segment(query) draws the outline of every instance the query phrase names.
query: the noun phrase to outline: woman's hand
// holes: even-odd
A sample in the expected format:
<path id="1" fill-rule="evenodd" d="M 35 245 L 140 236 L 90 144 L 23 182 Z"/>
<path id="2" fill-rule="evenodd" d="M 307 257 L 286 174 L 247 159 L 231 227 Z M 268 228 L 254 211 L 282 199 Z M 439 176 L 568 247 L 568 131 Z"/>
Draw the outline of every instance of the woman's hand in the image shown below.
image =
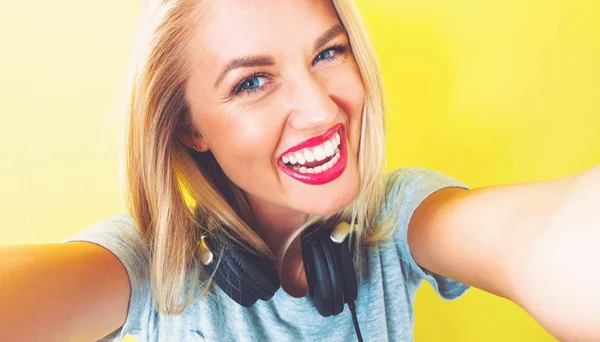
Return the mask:
<path id="1" fill-rule="evenodd" d="M 517 278 L 515 300 L 522 306 L 548 330 L 562 341 L 600 341 L 600 164 L 575 176 L 570 183 L 568 192 L 554 212 L 548 213 L 547 219 L 533 240 L 530 253 Z"/>

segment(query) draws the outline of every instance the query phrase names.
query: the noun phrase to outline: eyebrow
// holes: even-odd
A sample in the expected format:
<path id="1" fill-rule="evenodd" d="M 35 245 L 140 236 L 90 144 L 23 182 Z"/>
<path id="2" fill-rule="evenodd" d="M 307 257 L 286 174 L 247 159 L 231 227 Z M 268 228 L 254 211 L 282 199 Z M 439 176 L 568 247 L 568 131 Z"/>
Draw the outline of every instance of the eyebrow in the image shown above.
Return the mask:
<path id="1" fill-rule="evenodd" d="M 339 24 L 332 27 L 319 37 L 315 42 L 313 49 L 315 51 L 320 49 L 326 44 L 330 41 L 332 40 L 340 34 L 344 33 L 345 35 L 346 31 L 345 28 Z"/>
<path id="2" fill-rule="evenodd" d="M 215 84 L 216 89 L 222 81 L 229 72 L 235 69 L 242 68 L 252 67 L 271 66 L 275 64 L 273 57 L 267 56 L 262 55 L 260 56 L 250 56 L 238 58 L 231 60 L 226 66 L 220 75 Z"/>
<path id="3" fill-rule="evenodd" d="M 256 67 L 271 66 L 275 64 L 274 60 L 271 56 L 265 55 L 259 55 L 255 56 L 248 56 L 232 59 L 225 67 L 215 83 L 215 87 L 216 89 L 229 72 L 235 69 L 241 68 Z M 313 50 L 318 50 L 341 33 L 347 33 L 344 27 L 338 24 L 330 28 L 317 39 L 314 44 Z"/>

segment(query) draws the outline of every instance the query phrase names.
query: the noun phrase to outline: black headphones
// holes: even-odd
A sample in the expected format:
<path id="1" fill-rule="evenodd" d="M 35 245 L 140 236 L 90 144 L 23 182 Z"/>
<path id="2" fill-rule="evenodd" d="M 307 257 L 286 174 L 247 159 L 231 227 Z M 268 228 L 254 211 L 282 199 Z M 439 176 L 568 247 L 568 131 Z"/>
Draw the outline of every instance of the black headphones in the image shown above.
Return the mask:
<path id="1" fill-rule="evenodd" d="M 343 311 L 344 304 L 355 300 L 357 296 L 357 280 L 353 262 L 353 247 L 350 242 L 350 238 L 343 236 L 343 240 L 335 242 L 332 238 L 329 231 L 316 225 L 308 228 L 301 233 L 301 248 L 305 271 L 309 289 L 309 294 L 318 312 L 325 317 L 338 314 Z M 209 250 L 216 254 L 222 251 L 223 255 L 220 262 L 212 262 L 212 258 L 206 265 L 210 273 L 214 273 L 214 281 L 224 292 L 236 302 L 245 307 L 250 307 L 258 300 L 269 300 L 280 287 L 279 276 L 274 265 L 265 258 L 252 252 L 246 247 L 235 241 L 228 239 L 217 244 L 210 238 L 203 238 Z"/>
<path id="2" fill-rule="evenodd" d="M 320 225 L 310 226 L 301 233 L 301 250 L 310 296 L 318 312 L 325 317 L 341 313 L 346 302 L 353 314 L 353 319 L 359 341 L 362 341 L 356 318 L 354 303 L 357 297 L 358 288 L 356 274 L 353 262 L 354 248 L 354 234 L 351 239 L 348 234 L 350 226 L 344 222 L 335 227 L 333 232 L 326 229 L 321 229 Z M 279 276 L 275 267 L 266 258 L 251 252 L 248 248 L 235 241 L 228 239 L 217 243 L 208 237 L 202 237 L 201 245 L 208 249 L 208 257 L 201 258 L 210 273 L 214 275 L 214 280 L 218 287 L 236 302 L 245 307 L 250 307 L 258 300 L 269 300 L 280 287 Z M 216 254 L 224 253 L 220 262 L 213 262 L 212 251 Z"/>

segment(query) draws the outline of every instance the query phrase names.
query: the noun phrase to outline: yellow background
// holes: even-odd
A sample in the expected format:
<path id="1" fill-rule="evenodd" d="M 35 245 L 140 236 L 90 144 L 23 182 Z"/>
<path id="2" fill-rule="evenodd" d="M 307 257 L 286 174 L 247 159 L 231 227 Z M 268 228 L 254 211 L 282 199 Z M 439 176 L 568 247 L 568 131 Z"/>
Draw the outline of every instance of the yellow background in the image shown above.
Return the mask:
<path id="1" fill-rule="evenodd" d="M 392 110 L 388 139 L 389 152 L 388 169 L 416 165 L 442 171 L 474 187 L 494 184 L 547 179 L 577 172 L 600 161 L 600 0 L 487 0 L 359 0 L 380 57 Z M 120 92 L 118 86 L 127 63 L 137 1 L 5 0 L 0 5 L 0 181 L 0 244 L 56 242 L 100 220 L 125 211 L 118 184 L 114 108 Z M 427 284 L 419 291 L 416 310 L 416 341 L 555 341 L 517 306 L 474 289 L 459 301 L 447 302 L 438 299 Z"/>

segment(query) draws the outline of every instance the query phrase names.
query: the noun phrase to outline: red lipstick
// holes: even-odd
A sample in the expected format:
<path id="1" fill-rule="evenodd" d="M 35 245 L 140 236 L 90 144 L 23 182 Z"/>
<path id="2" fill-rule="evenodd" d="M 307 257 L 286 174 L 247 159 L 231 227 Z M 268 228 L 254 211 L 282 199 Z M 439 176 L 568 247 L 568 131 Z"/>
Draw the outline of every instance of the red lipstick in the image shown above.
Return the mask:
<path id="1" fill-rule="evenodd" d="M 347 165 L 347 151 L 345 135 L 345 126 L 341 123 L 334 126 L 321 135 L 306 140 L 289 149 L 280 156 L 277 163 L 280 170 L 289 176 L 303 183 L 313 185 L 320 185 L 328 183 L 338 178 L 344 171 Z M 326 143 L 336 136 L 336 133 L 339 134 L 339 145 L 335 150 L 333 154 L 320 161 L 311 161 L 305 160 L 297 164 L 292 162 L 288 163 L 284 162 L 283 156 L 293 155 L 294 152 L 299 152 L 303 155 L 301 151 L 305 149 L 310 150 Z M 321 167 L 327 163 L 327 169 L 322 172 Z"/>

